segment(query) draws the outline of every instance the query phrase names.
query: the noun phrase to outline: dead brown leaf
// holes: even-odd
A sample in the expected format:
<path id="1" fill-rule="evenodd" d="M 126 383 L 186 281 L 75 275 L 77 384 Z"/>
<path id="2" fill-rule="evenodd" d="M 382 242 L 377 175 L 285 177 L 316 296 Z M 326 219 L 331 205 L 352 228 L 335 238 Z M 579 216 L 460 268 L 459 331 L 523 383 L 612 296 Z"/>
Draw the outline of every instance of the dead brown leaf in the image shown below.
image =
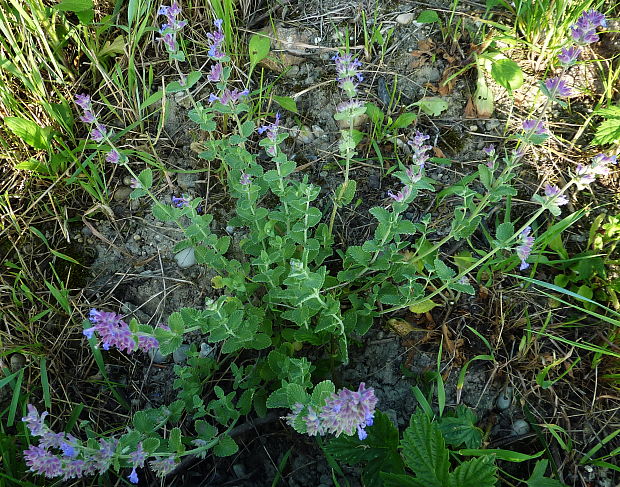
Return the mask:
<path id="1" fill-rule="evenodd" d="M 402 337 L 408 336 L 407 335 L 416 329 L 412 324 L 407 321 L 402 319 L 392 318 L 387 321 L 387 325 L 395 332 Z"/>
<path id="2" fill-rule="evenodd" d="M 464 118 L 467 119 L 472 119 L 477 118 L 477 113 L 471 97 L 471 95 L 468 99 L 466 106 L 464 110 Z"/>
<path id="3" fill-rule="evenodd" d="M 435 146 L 435 147 L 431 148 L 433 149 L 434 156 L 440 158 L 446 158 L 446 156 L 444 152 L 440 148 Z"/>

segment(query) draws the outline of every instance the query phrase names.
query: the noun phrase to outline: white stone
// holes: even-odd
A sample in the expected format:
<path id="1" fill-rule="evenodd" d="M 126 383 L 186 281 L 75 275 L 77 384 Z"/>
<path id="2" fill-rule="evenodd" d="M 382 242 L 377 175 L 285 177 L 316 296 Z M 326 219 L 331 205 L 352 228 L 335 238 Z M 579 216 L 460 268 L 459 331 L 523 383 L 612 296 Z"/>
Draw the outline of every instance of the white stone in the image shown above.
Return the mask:
<path id="1" fill-rule="evenodd" d="M 177 253 L 174 257 L 179 267 L 184 268 L 188 268 L 192 266 L 196 263 L 195 253 L 193 247 L 189 247 Z"/>
<path id="2" fill-rule="evenodd" d="M 515 421 L 512 426 L 513 432 L 517 435 L 523 435 L 528 433 L 530 429 L 530 427 L 528 423 L 524 420 L 520 419 Z"/>
<path id="3" fill-rule="evenodd" d="M 411 23 L 414 19 L 414 17 L 415 17 L 413 13 L 405 13 L 398 15 L 396 18 L 396 22 L 401 25 L 407 25 Z"/>

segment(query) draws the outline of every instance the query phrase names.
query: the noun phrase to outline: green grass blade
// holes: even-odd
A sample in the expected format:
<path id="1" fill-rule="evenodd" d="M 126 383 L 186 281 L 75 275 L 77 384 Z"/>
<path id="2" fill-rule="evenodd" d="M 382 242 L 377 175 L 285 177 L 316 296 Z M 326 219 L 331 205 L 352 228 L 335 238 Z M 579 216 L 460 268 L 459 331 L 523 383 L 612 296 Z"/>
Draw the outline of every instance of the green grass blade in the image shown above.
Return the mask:
<path id="1" fill-rule="evenodd" d="M 52 406 L 50 390 L 49 385 L 46 362 L 46 358 L 42 358 L 40 362 L 41 380 L 41 384 L 42 386 L 44 403 L 47 410 L 50 410 Z"/>

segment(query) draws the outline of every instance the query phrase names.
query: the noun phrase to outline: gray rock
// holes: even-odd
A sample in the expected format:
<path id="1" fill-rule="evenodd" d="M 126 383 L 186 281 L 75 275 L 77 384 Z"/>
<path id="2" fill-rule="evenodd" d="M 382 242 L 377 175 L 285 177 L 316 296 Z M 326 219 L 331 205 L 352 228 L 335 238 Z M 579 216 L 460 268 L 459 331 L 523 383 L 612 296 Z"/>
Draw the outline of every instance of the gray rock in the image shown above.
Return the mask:
<path id="1" fill-rule="evenodd" d="M 196 263 L 195 253 L 193 247 L 189 247 L 177 253 L 174 257 L 179 267 L 184 268 L 188 268 L 192 266 Z"/>
<path id="2" fill-rule="evenodd" d="M 522 435 L 526 434 L 530 431 L 530 427 L 528 423 L 524 420 L 520 419 L 515 421 L 512 426 L 513 431 L 515 435 Z"/>
<path id="3" fill-rule="evenodd" d="M 148 350 L 148 354 L 153 363 L 157 364 L 161 364 L 165 362 L 166 361 L 166 357 L 162 355 L 159 349 L 155 348 L 156 349 L 150 349 Z"/>
<path id="4" fill-rule="evenodd" d="M 177 173 L 177 183 L 181 189 L 186 190 L 190 189 L 195 188 L 196 184 L 197 174 L 195 173 Z"/>
<path id="5" fill-rule="evenodd" d="M 181 364 L 186 362 L 190 348 L 191 347 L 187 344 L 183 344 L 177 348 L 173 353 L 173 361 L 177 364 Z"/>
<path id="6" fill-rule="evenodd" d="M 124 201 L 128 199 L 131 192 L 132 192 L 132 188 L 126 187 L 122 187 L 118 188 L 114 193 L 113 199 L 118 202 L 120 202 Z"/>
<path id="7" fill-rule="evenodd" d="M 496 401 L 496 405 L 498 409 L 503 410 L 508 409 L 512 403 L 513 395 L 513 390 L 510 386 L 501 391 Z"/>
<path id="8" fill-rule="evenodd" d="M 10 360 L 10 371 L 15 372 L 21 369 L 25 366 L 26 360 L 25 356 L 23 354 L 19 353 L 15 353 L 11 355 Z"/>
<path id="9" fill-rule="evenodd" d="M 202 358 L 210 357 L 214 357 L 215 355 L 215 348 L 205 342 L 204 342 L 200 344 L 200 348 L 199 355 Z"/>

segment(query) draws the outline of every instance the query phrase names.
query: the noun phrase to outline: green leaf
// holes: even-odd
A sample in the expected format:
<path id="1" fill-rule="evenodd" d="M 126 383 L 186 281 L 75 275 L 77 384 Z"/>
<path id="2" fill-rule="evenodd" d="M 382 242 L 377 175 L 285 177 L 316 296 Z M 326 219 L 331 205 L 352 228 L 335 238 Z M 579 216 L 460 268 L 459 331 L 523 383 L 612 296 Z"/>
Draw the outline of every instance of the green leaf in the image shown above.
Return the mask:
<path id="1" fill-rule="evenodd" d="M 548 461 L 547 458 L 542 460 L 538 460 L 530 477 L 526 482 L 529 487 L 567 487 L 563 483 L 557 480 L 544 477 L 544 475 L 548 465 Z"/>
<path id="2" fill-rule="evenodd" d="M 125 50 L 126 41 L 125 36 L 119 35 L 112 41 L 106 41 L 99 51 L 97 53 L 97 57 L 100 59 L 116 54 L 122 54 Z"/>
<path id="3" fill-rule="evenodd" d="M 338 187 L 336 191 L 338 205 L 346 205 L 350 204 L 353 199 L 355 195 L 357 184 L 355 180 L 349 180 L 346 182 L 344 182 L 340 185 Z"/>
<path id="4" fill-rule="evenodd" d="M 317 406 L 321 406 L 325 405 L 326 400 L 335 392 L 335 386 L 330 380 L 326 380 L 319 383 L 314 387 L 311 398 L 312 404 Z"/>
<path id="5" fill-rule="evenodd" d="M 436 11 L 432 10 L 423 10 L 419 15 L 416 21 L 419 23 L 432 23 L 437 22 L 440 20 L 438 15 Z"/>
<path id="6" fill-rule="evenodd" d="M 152 433 L 152 432 L 156 425 L 156 422 L 151 415 L 149 415 L 147 411 L 139 411 L 135 413 L 134 412 L 133 421 L 134 428 L 138 431 L 142 433 Z"/>
<path id="7" fill-rule="evenodd" d="M 384 119 L 384 115 L 382 111 L 379 107 L 372 103 L 368 102 L 366 105 L 366 113 L 372 123 L 377 124 L 381 124 Z"/>
<path id="8" fill-rule="evenodd" d="M 168 445 L 169 451 L 181 453 L 183 449 L 181 438 L 181 429 L 175 426 L 170 432 L 168 440 Z"/>
<path id="9" fill-rule="evenodd" d="M 514 234 L 514 227 L 513 223 L 509 222 L 504 222 L 499 225 L 496 230 L 496 237 L 499 242 L 503 244 L 509 240 Z"/>
<path id="10" fill-rule="evenodd" d="M 140 106 L 141 111 L 142 110 L 158 102 L 162 99 L 163 95 L 163 91 L 162 90 L 158 90 L 158 91 L 152 94 L 145 100 L 144 100 Z"/>
<path id="11" fill-rule="evenodd" d="M 292 112 L 296 114 L 298 113 L 298 110 L 296 102 L 292 97 L 284 96 L 273 95 L 273 99 L 284 109 Z"/>
<path id="12" fill-rule="evenodd" d="M 268 398 L 266 402 L 266 408 L 287 408 L 291 406 L 289 402 L 287 393 L 287 389 L 283 387 L 271 393 Z"/>
<path id="13" fill-rule="evenodd" d="M 36 149 L 48 150 L 51 148 L 50 143 L 50 129 L 41 127 L 33 121 L 28 120 L 17 117 L 5 117 L 4 121 L 8 129 L 15 135 L 22 139 L 26 143 Z"/>
<path id="14" fill-rule="evenodd" d="M 494 487 L 496 484 L 496 467 L 490 457 L 481 457 L 464 462 L 455 469 L 449 476 L 449 487 Z"/>
<path id="15" fill-rule="evenodd" d="M 410 476 L 406 475 L 381 472 L 380 476 L 383 482 L 383 487 L 426 487 L 426 484 Z"/>
<path id="16" fill-rule="evenodd" d="M 475 413 L 469 408 L 461 404 L 456 408 L 456 416 L 452 417 L 446 416 L 442 417 L 438 422 L 438 426 L 444 437 L 447 444 L 454 447 L 458 447 L 464 445 L 468 448 L 479 448 L 481 444 L 483 433 L 481 429 L 475 426 L 477 419 Z"/>
<path id="17" fill-rule="evenodd" d="M 514 91 L 522 86 L 524 78 L 522 70 L 516 62 L 509 59 L 499 59 L 492 62 L 491 74 L 495 81 L 510 92 Z"/>
<path id="18" fill-rule="evenodd" d="M 270 51 L 270 41 L 269 37 L 257 34 L 253 34 L 250 39 L 248 48 L 250 63 L 253 68 L 256 65 L 262 60 L 267 57 Z"/>
<path id="19" fill-rule="evenodd" d="M 82 24 L 87 25 L 91 23 L 94 17 L 93 6 L 92 0 L 62 0 L 61 2 L 53 7 L 54 8 L 59 11 L 67 11 L 74 12 Z"/>
<path id="20" fill-rule="evenodd" d="M 441 280 L 446 281 L 453 277 L 455 275 L 455 271 L 449 267 L 440 259 L 436 258 L 434 262 L 435 271 L 437 275 Z"/>
<path id="21" fill-rule="evenodd" d="M 391 128 L 394 129 L 401 129 L 409 127 L 417 118 L 417 114 L 410 112 L 405 112 L 398 116 L 398 118 L 392 123 Z"/>
<path id="22" fill-rule="evenodd" d="M 522 453 L 508 450 L 498 449 L 462 449 L 457 452 L 462 455 L 471 456 L 478 456 L 493 455 L 498 459 L 513 462 L 522 462 L 540 457 L 544 452 L 544 450 L 532 455 Z"/>
<path id="23" fill-rule="evenodd" d="M 293 383 L 289 383 L 286 388 L 287 400 L 290 407 L 297 403 L 307 404 L 309 400 L 309 396 L 304 387 L 298 384 Z"/>
<path id="24" fill-rule="evenodd" d="M 237 452 L 239 448 L 235 441 L 228 435 L 223 434 L 218 437 L 218 443 L 214 446 L 213 451 L 214 455 L 221 457 L 231 456 Z"/>
<path id="25" fill-rule="evenodd" d="M 592 142 L 593 145 L 616 145 L 620 143 L 620 118 L 614 118 L 612 119 L 604 120 L 597 126 L 595 136 Z"/>
<path id="26" fill-rule="evenodd" d="M 445 441 L 440 431 L 435 423 L 431 422 L 427 415 L 420 408 L 411 417 L 409 426 L 405 431 L 401 442 L 402 452 L 406 465 L 416 473 L 416 479 L 424 482 L 427 487 L 445 487 L 448 483 L 449 453 L 445 446 Z"/>
<path id="27" fill-rule="evenodd" d="M 409 310 L 413 313 L 418 314 L 422 314 L 427 312 L 438 306 L 438 304 L 429 299 L 424 300 L 409 306 Z"/>
<path id="28" fill-rule="evenodd" d="M 422 111 L 428 115 L 433 116 L 439 116 L 442 112 L 448 108 L 448 103 L 439 97 L 425 97 L 420 100 L 412 104 L 419 106 Z"/>

